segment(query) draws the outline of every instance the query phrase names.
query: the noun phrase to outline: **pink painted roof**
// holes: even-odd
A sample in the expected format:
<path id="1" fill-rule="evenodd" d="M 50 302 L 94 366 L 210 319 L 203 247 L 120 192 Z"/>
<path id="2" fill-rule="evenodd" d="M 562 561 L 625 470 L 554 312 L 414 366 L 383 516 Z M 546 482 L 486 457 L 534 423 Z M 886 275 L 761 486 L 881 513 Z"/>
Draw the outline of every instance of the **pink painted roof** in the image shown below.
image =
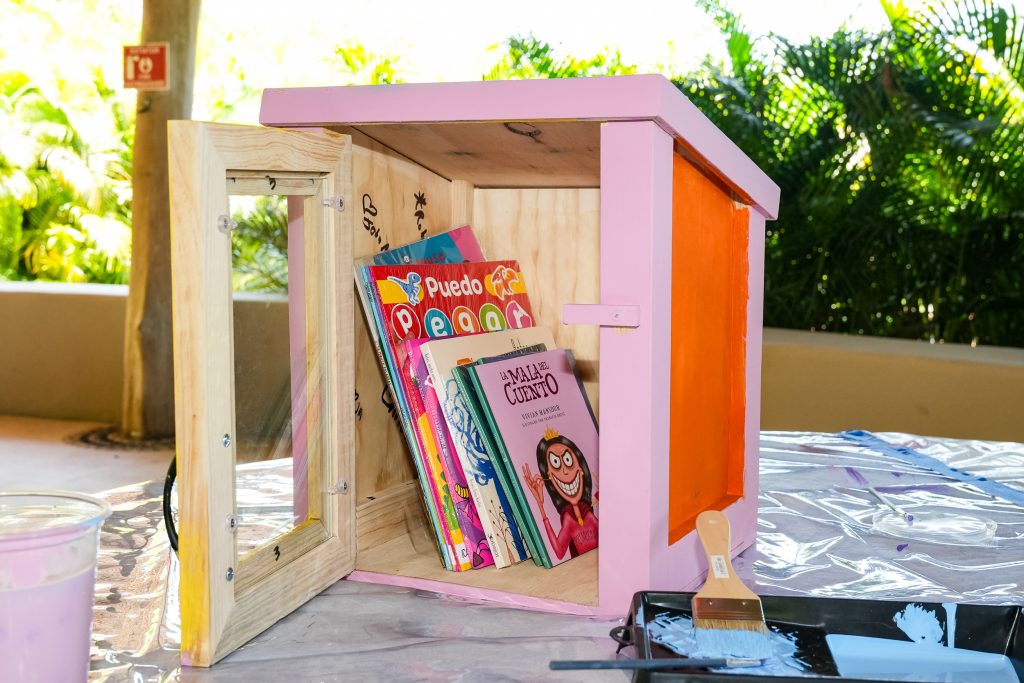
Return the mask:
<path id="1" fill-rule="evenodd" d="M 658 74 L 570 79 L 558 79 L 293 88 L 267 88 L 263 94 L 260 123 L 273 127 L 295 127 L 402 123 L 568 119 L 606 121 L 653 120 L 671 135 L 679 138 L 746 195 L 768 219 L 777 216 L 780 189 L 720 131 L 666 78 Z"/>

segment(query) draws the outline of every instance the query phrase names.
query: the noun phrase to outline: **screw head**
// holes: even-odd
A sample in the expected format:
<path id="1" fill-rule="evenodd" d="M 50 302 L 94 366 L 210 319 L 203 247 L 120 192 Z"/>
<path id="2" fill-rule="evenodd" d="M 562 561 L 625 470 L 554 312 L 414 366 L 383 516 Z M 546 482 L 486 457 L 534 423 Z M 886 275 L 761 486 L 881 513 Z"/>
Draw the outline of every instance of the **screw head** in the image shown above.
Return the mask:
<path id="1" fill-rule="evenodd" d="M 232 567 L 229 567 L 226 572 L 225 577 L 228 582 L 232 581 L 233 580 L 234 572 Z"/>
<path id="2" fill-rule="evenodd" d="M 218 216 L 217 224 L 218 230 L 224 234 L 228 234 L 237 227 L 237 223 L 228 216 L 225 215 Z"/>
<path id="3" fill-rule="evenodd" d="M 222 443 L 224 447 L 230 447 L 230 446 L 232 442 L 231 438 L 229 434 L 224 434 L 223 438 L 222 439 Z"/>

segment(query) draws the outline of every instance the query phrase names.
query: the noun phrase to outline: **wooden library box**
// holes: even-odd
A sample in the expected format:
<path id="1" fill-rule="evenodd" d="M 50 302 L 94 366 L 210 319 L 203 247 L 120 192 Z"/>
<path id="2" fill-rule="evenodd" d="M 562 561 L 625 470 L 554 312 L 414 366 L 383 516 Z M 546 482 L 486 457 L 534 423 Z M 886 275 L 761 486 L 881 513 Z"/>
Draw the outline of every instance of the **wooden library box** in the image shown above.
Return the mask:
<path id="1" fill-rule="evenodd" d="M 183 664 L 209 666 L 340 578 L 423 588 L 513 606 L 581 614 L 623 615 L 638 589 L 686 590 L 699 584 L 707 567 L 693 524 L 702 509 L 723 509 L 731 521 L 733 555 L 754 543 L 757 506 L 764 230 L 778 208 L 779 188 L 664 77 L 647 75 L 583 79 L 271 89 L 264 91 L 259 127 L 176 121 L 169 126 Z M 352 260 L 464 224 L 471 225 L 488 259 L 518 259 L 538 325 L 550 327 L 559 345 L 572 350 L 599 421 L 599 549 L 547 570 L 526 561 L 504 569 L 446 572 L 422 508 L 420 487 L 354 289 Z M 271 537 L 246 544 L 243 532 L 250 517 L 239 501 L 255 494 L 236 490 L 236 462 L 278 456 L 292 456 L 293 508 Z M 258 228 L 243 242 L 231 202 L 263 195 L 279 200 L 287 213 L 287 247 L 275 253 L 288 294 L 238 293 L 240 280 L 253 281 L 251 250 L 263 248 Z"/>

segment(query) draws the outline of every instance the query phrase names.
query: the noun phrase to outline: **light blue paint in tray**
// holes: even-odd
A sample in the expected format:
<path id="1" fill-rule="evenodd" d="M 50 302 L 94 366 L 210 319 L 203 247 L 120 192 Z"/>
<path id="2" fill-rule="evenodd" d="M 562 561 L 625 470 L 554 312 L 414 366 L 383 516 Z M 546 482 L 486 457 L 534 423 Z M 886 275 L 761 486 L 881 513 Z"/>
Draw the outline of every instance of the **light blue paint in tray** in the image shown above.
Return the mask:
<path id="1" fill-rule="evenodd" d="M 830 634 L 825 637 L 841 677 L 893 681 L 934 681 L 946 683 L 1020 683 L 1010 660 L 1007 656 L 936 645 L 858 636 Z"/>
<path id="2" fill-rule="evenodd" d="M 710 670 L 709 676 L 730 681 L 764 677 L 768 680 L 846 680 L 913 681 L 924 683 L 1023 683 L 1014 668 L 1017 663 L 993 647 L 1003 638 L 1002 631 L 1009 628 L 1007 646 L 1014 640 L 1013 631 L 1019 626 L 1021 613 L 1014 607 L 991 607 L 942 603 L 907 603 L 894 612 L 892 603 L 874 603 L 870 601 L 763 597 L 770 633 L 764 640 L 768 651 L 755 655 L 766 660 L 760 667 Z M 645 620 L 643 610 L 636 612 L 651 641 L 685 657 L 717 657 L 737 654 L 728 638 L 714 641 L 716 647 L 725 647 L 722 651 L 708 651 L 710 640 L 694 629 L 690 614 L 669 608 L 665 594 L 656 594 L 657 610 Z M 786 605 L 788 615 L 806 613 L 797 621 L 801 626 L 772 621 L 775 602 Z M 957 647 L 958 641 L 976 646 L 985 641 L 983 649 Z M 966 617 L 973 631 L 957 630 Z M 901 631 L 902 638 L 893 633 L 887 623 Z M 800 604 L 807 606 L 803 611 L 792 607 Z"/>

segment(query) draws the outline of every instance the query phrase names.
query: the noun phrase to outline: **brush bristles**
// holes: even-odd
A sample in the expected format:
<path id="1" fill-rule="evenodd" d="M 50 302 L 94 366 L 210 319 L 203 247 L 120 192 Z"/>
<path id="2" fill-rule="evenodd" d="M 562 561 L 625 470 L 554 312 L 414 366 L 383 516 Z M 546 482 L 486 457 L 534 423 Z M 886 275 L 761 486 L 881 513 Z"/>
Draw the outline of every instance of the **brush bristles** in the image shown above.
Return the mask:
<path id="1" fill-rule="evenodd" d="M 767 659 L 773 656 L 773 647 L 771 637 L 757 629 L 748 630 L 735 627 L 744 622 L 729 622 L 730 629 L 696 628 L 694 632 L 698 656 L 731 657 L 737 657 L 761 659 Z"/>
<path id="2" fill-rule="evenodd" d="M 693 618 L 693 624 L 696 629 L 717 630 L 742 630 L 755 632 L 767 636 L 771 634 L 763 620 L 755 619 L 702 618 Z"/>
<path id="3" fill-rule="evenodd" d="M 692 601 L 694 634 L 699 651 L 708 656 L 732 656 L 764 659 L 772 656 L 771 634 L 766 625 L 760 600 L 740 598 L 698 598 Z"/>

